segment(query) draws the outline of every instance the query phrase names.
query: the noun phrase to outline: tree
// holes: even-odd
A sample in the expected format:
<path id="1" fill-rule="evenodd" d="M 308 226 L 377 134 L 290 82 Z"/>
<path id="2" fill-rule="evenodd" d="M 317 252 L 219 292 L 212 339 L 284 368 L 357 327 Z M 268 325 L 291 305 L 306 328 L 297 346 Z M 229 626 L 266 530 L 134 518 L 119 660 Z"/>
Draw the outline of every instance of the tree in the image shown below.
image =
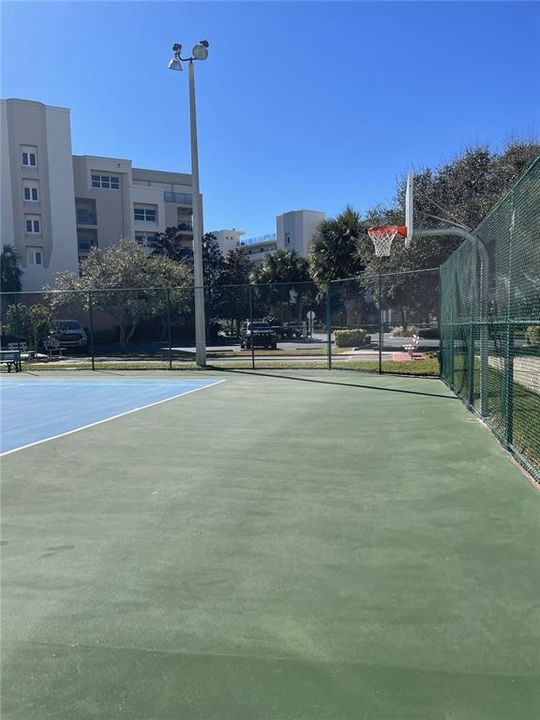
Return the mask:
<path id="1" fill-rule="evenodd" d="M 321 289 L 329 281 L 346 278 L 358 275 L 364 268 L 363 260 L 359 252 L 359 242 L 362 231 L 359 213 L 348 205 L 345 210 L 334 218 L 328 218 L 321 222 L 316 231 L 309 259 L 309 264 L 312 278 Z"/>
<path id="2" fill-rule="evenodd" d="M 28 345 L 32 345 L 34 350 L 37 352 L 40 342 L 46 338 L 52 325 L 53 318 L 51 310 L 47 306 L 40 304 L 29 305 L 21 303 L 18 303 L 7 306 L 5 320 L 8 331 L 19 340 L 23 339 Z"/>
<path id="3" fill-rule="evenodd" d="M 165 257 L 147 256 L 143 248 L 130 240 L 122 239 L 120 243 L 102 250 L 94 248 L 82 263 L 80 278 L 68 272 L 58 274 L 56 289 L 64 291 L 53 295 L 54 307 L 75 302 L 88 311 L 89 305 L 89 290 L 93 291 L 92 296 L 93 307 L 110 314 L 119 326 L 120 346 L 125 350 L 138 325 L 143 319 L 162 318 L 167 306 L 167 287 L 169 291 L 169 302 L 177 313 L 190 311 L 193 276 L 188 266 Z"/>
<path id="4" fill-rule="evenodd" d="M 314 300 L 316 295 L 316 289 L 311 280 L 308 261 L 293 250 L 279 250 L 264 257 L 260 266 L 252 273 L 252 280 L 255 284 L 254 297 L 256 314 L 265 314 L 274 322 L 282 325 L 291 320 L 293 315 L 296 321 L 302 321 L 304 310 L 307 303 Z"/>
<path id="5" fill-rule="evenodd" d="M 234 336 L 235 330 L 234 326 L 236 322 L 236 335 L 240 333 L 240 324 L 249 314 L 249 285 L 254 266 L 245 247 L 241 246 L 230 250 L 226 254 L 220 279 L 221 285 L 221 305 L 223 317 L 230 320 L 230 334 Z"/>
<path id="6" fill-rule="evenodd" d="M 474 230 L 522 171 L 540 153 L 540 145 L 530 142 L 521 142 L 513 140 L 500 154 L 493 153 L 487 146 L 469 148 L 450 162 L 434 169 L 426 168 L 415 174 L 415 225 L 425 227 L 442 227 L 454 223 Z M 407 317 L 412 313 L 437 315 L 437 290 L 433 277 L 429 274 L 406 275 L 401 271 L 438 268 L 464 240 L 450 235 L 444 238 L 416 238 L 408 250 L 399 238 L 394 240 L 390 258 L 375 258 L 372 241 L 364 234 L 359 244 L 359 252 L 367 269 L 364 275 L 367 286 L 377 293 L 379 272 L 385 273 L 384 291 L 382 300 L 385 306 L 399 307 L 403 324 L 407 325 Z M 405 212 L 406 177 L 398 182 L 395 205 L 390 207 L 376 206 L 368 211 L 363 225 L 364 233 L 370 225 L 402 224 Z"/>
<path id="7" fill-rule="evenodd" d="M 5 245 L 0 254 L 0 290 L 3 292 L 21 292 L 21 277 L 23 273 L 20 267 L 20 261 L 19 256 L 13 245 Z"/>
<path id="8" fill-rule="evenodd" d="M 181 234 L 179 228 L 174 226 L 166 228 L 165 232 L 157 235 L 153 255 L 164 256 L 178 262 L 193 263 L 193 255 L 192 248 L 181 244 L 185 239 L 185 235 Z"/>
<path id="9" fill-rule="evenodd" d="M 335 218 L 325 219 L 317 228 L 309 259 L 312 277 L 322 292 L 328 282 L 358 277 L 365 267 L 365 260 L 361 250 L 361 245 L 364 238 L 360 214 L 349 206 Z M 341 315 L 345 313 L 345 324 L 349 327 L 356 325 L 367 316 L 367 299 L 358 280 L 349 281 L 332 285 L 331 294 L 331 312 L 337 325 L 342 324 Z"/>

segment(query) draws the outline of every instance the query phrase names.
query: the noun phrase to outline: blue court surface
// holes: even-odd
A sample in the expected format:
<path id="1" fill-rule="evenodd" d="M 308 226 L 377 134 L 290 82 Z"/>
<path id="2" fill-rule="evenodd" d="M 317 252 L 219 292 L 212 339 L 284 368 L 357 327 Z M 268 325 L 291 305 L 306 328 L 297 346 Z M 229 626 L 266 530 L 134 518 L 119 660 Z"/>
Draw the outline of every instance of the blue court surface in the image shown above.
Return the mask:
<path id="1" fill-rule="evenodd" d="M 8 378 L 0 380 L 0 418 L 1 422 L 0 443 L 0 453 L 7 453 L 39 442 L 66 434 L 160 402 L 166 401 L 223 382 L 214 378 L 173 380 L 161 379 L 54 379 Z"/>

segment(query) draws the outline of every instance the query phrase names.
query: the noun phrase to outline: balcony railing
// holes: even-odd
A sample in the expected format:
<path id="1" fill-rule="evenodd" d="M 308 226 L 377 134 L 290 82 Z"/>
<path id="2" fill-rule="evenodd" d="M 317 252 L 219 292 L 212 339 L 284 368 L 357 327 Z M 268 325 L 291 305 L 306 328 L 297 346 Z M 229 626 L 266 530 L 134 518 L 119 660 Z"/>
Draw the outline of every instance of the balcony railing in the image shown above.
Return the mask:
<path id="1" fill-rule="evenodd" d="M 186 193 L 172 192 L 164 191 L 164 201 L 167 202 L 180 204 L 191 205 L 193 204 L 192 194 Z"/>
<path id="2" fill-rule="evenodd" d="M 191 232 L 193 231 L 193 225 L 190 223 L 180 222 L 178 225 L 178 229 L 182 231 Z"/>
<path id="3" fill-rule="evenodd" d="M 92 225 L 96 225 L 96 217 L 92 212 L 85 210 L 77 210 L 76 211 L 76 218 L 77 224 Z"/>
<path id="4" fill-rule="evenodd" d="M 276 242 L 276 233 L 265 235 L 241 240 L 240 243 L 242 245 L 250 245 L 260 243 L 272 242 Z"/>

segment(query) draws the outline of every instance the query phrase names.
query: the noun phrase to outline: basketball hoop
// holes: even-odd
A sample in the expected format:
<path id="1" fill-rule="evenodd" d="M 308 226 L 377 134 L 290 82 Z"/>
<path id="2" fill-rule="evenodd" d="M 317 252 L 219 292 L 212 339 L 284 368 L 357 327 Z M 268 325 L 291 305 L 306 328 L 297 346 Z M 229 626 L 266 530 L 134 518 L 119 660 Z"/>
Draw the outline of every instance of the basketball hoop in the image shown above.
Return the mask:
<path id="1" fill-rule="evenodd" d="M 398 235 L 406 239 L 407 235 L 407 230 L 406 226 L 389 225 L 385 226 L 379 226 L 368 228 L 367 232 L 372 241 L 373 241 L 376 257 L 388 257 L 391 253 L 391 246 L 394 238 Z"/>

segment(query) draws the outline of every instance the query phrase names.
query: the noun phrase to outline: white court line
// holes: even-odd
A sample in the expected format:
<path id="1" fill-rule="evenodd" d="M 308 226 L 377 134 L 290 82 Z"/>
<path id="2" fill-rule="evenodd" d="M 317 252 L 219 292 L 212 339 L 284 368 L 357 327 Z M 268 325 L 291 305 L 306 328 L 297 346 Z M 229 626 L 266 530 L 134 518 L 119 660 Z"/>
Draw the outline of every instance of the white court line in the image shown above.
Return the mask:
<path id="1" fill-rule="evenodd" d="M 75 433 L 124 416 L 153 406 L 158 405 L 207 388 L 211 387 L 226 381 L 222 379 L 203 386 L 185 391 L 176 395 L 135 408 L 74 429 L 52 436 L 0 453 L 0 457 L 14 453 L 18 451 Z"/>

